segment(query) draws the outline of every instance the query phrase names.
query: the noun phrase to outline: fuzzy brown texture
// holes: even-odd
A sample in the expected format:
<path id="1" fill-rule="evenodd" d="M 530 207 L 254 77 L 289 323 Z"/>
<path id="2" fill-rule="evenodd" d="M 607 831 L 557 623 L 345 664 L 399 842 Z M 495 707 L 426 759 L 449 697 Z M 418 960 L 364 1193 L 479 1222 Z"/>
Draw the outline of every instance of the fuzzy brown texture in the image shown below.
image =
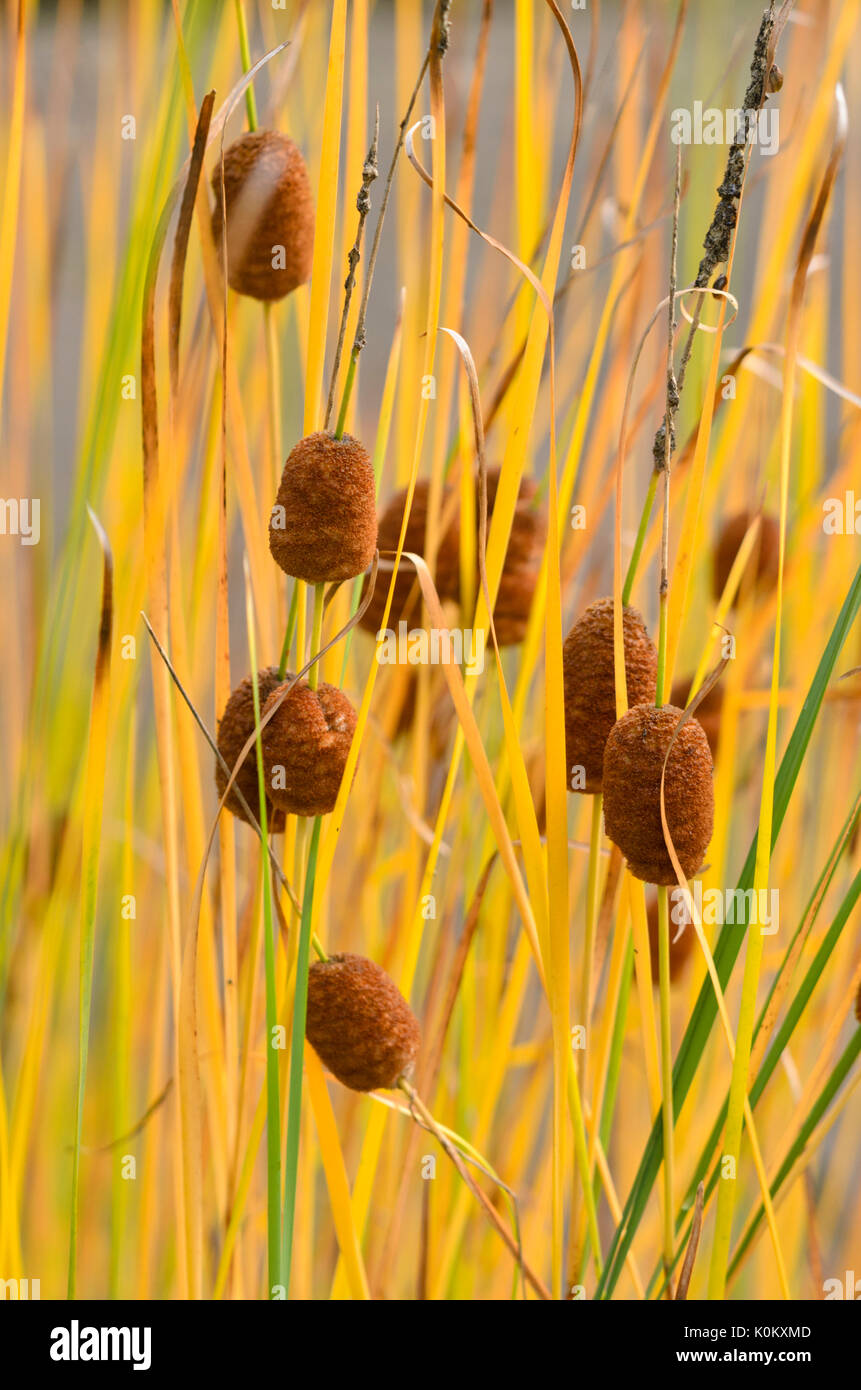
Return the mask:
<path id="1" fill-rule="evenodd" d="M 678 882 L 665 846 L 660 813 L 660 785 L 664 758 L 682 711 L 670 704 L 659 709 L 646 703 L 633 706 L 612 728 L 605 747 L 603 788 L 605 829 L 609 839 L 623 852 L 632 875 L 646 882 L 667 885 Z M 713 830 L 714 806 L 712 757 L 705 733 L 695 718 L 690 718 L 677 737 L 668 761 L 665 783 L 665 803 L 669 831 L 685 876 L 690 879 L 701 867 Z"/>
<path id="2" fill-rule="evenodd" d="M 420 1026 L 410 1007 L 386 972 L 369 959 L 346 952 L 314 963 L 309 970 L 306 1035 L 323 1063 L 343 1085 L 357 1091 L 396 1087 L 400 1077 L 411 1074 L 421 1042 Z"/>
<path id="3" fill-rule="evenodd" d="M 388 624 L 395 631 L 401 619 L 419 625 L 421 611 L 421 598 L 415 569 L 411 562 L 402 560 L 399 566 Z M 455 597 L 458 587 L 459 547 L 459 529 L 456 517 L 438 543 L 436 566 L 436 587 L 441 598 Z M 407 525 L 403 550 L 423 555 L 425 551 L 430 483 L 420 479 L 416 483 Z M 402 489 L 393 496 L 379 517 L 377 543 L 381 552 L 397 550 L 407 497 L 407 489 Z M 359 624 L 374 635 L 380 630 L 392 573 L 380 570 L 371 602 Z M 442 496 L 441 513 L 447 509 L 452 489 L 445 488 Z"/>
<path id="4" fill-rule="evenodd" d="M 337 440 L 332 432 L 318 432 L 301 439 L 287 457 L 269 525 L 269 551 L 286 574 L 312 583 L 342 581 L 360 575 L 372 561 L 377 544 L 377 528 L 374 470 L 365 448 L 349 434 Z"/>
<path id="5" fill-rule="evenodd" d="M 262 731 L 264 768 L 268 794 L 275 805 L 287 813 L 306 816 L 326 814 L 334 809 L 357 721 L 355 707 L 342 691 L 326 683 L 313 692 L 304 680 L 291 690 Z M 280 683 L 271 693 L 262 711 L 264 717 L 284 689 Z M 294 678 L 288 675 L 284 685 Z"/>
<path id="6" fill-rule="evenodd" d="M 685 922 L 681 935 L 678 940 L 674 940 L 680 928 L 673 920 L 674 903 L 671 896 L 668 903 L 670 948 L 670 980 L 673 984 L 682 976 L 691 957 L 696 937 L 695 930 L 691 922 Z M 648 903 L 647 912 L 651 976 L 654 986 L 658 987 L 660 978 L 659 957 L 659 928 L 657 895 L 652 895 Z"/>
<path id="7" fill-rule="evenodd" d="M 718 683 L 709 692 L 698 706 L 694 715 L 702 726 L 708 739 L 713 758 L 716 758 L 720 735 L 720 727 L 724 696 L 722 686 Z M 689 694 L 692 677 L 688 676 L 675 680 L 670 695 L 670 703 L 680 708 L 686 708 L 689 701 Z"/>
<path id="8" fill-rule="evenodd" d="M 243 133 L 224 153 L 224 192 L 227 215 L 228 282 L 235 291 L 262 301 L 279 300 L 311 277 L 315 215 L 313 196 L 305 162 L 297 146 L 281 133 L 269 130 Z M 211 182 L 215 198 L 211 224 L 216 247 L 222 255 L 221 162 L 213 170 Z"/>
<path id="9" fill-rule="evenodd" d="M 529 478 L 521 482 L 493 616 L 500 646 L 511 645 L 523 640 L 538 578 L 546 523 L 545 511 L 535 503 L 537 487 Z M 460 601 L 460 517 L 456 515 L 438 542 L 435 581 L 440 600 Z M 394 630 L 402 619 L 419 624 L 421 607 L 420 594 L 410 602 L 416 576 L 411 562 L 401 562 L 388 623 Z M 426 542 L 429 482 L 425 480 L 416 483 L 403 549 L 424 555 Z M 380 550 L 396 551 L 408 491 L 403 488 L 391 500 L 379 518 L 378 543 Z M 381 571 L 371 603 L 361 621 L 363 627 L 375 635 L 380 628 L 388 589 L 387 575 Z M 498 489 L 500 470 L 495 468 L 487 473 L 488 532 Z M 444 487 L 439 514 L 448 510 L 453 489 Z M 476 546 L 478 542 L 479 485 L 476 479 Z M 476 565 L 475 583 L 477 592 L 480 576 Z"/>
<path id="10" fill-rule="evenodd" d="M 219 722 L 216 741 L 220 752 L 231 771 L 248 738 L 255 729 L 252 677 L 248 676 L 232 692 Z M 260 813 L 256 752 L 253 746 L 242 765 L 225 802 L 225 807 L 241 820 L 250 823 L 233 789 L 238 786 L 259 823 Z M 259 671 L 257 676 L 261 711 L 270 694 L 281 683 L 277 668 L 269 667 Z M 276 809 L 267 796 L 267 821 L 269 829 L 278 831 L 284 829 L 284 813 Z M 223 795 L 228 779 L 219 761 L 215 761 L 215 782 L 219 797 Z"/>
<path id="11" fill-rule="evenodd" d="M 759 592 L 766 592 L 777 584 L 779 565 L 779 523 L 776 517 L 765 513 L 761 518 L 760 530 L 738 588 L 736 598 L 752 587 Z M 713 557 L 713 593 L 716 600 L 722 594 L 734 562 L 746 533 L 753 520 L 754 514 L 745 511 L 735 515 L 726 521 L 720 533 Z"/>
<path id="12" fill-rule="evenodd" d="M 566 734 L 566 757 L 569 789 L 596 795 L 602 791 L 604 750 L 609 733 L 616 721 L 613 620 L 613 598 L 601 598 L 590 605 L 570 630 L 563 645 L 563 668 Z M 626 605 L 623 611 L 623 632 L 628 702 L 632 705 L 654 701 L 656 688 L 657 654 L 638 611 Z M 571 788 L 572 768 L 583 766 L 586 786 Z"/>

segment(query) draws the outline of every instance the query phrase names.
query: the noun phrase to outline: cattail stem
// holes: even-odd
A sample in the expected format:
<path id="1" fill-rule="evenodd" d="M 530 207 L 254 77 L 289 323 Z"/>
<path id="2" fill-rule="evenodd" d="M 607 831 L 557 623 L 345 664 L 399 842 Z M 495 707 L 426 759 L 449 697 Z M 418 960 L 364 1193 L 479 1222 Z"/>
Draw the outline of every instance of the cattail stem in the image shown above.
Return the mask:
<path id="1" fill-rule="evenodd" d="M 285 1296 L 289 1291 L 299 1154 L 309 962 L 311 938 L 311 923 L 318 851 L 322 819 L 318 815 L 314 820 L 308 850 L 307 866 L 302 896 L 302 914 L 298 946 L 293 1011 L 288 1099 L 283 1220 L 282 1226 L 281 1279 Z"/>
<path id="2" fill-rule="evenodd" d="M 267 398 L 270 441 L 276 490 L 279 485 L 283 463 L 282 448 L 280 402 L 280 350 L 272 302 L 264 301 L 263 306 L 266 352 L 267 382 Z"/>
<path id="3" fill-rule="evenodd" d="M 235 0 L 235 9 L 239 34 L 240 53 L 243 69 L 246 73 L 251 67 L 251 61 L 246 18 L 243 0 Z M 249 84 L 245 94 L 247 116 L 250 131 L 254 132 L 258 126 L 258 121 L 253 84 Z"/>
<path id="4" fill-rule="evenodd" d="M 346 417 L 355 377 L 358 358 L 358 354 L 354 347 L 350 357 L 338 417 L 335 434 L 335 439 L 342 439 L 345 430 Z"/>
<path id="5" fill-rule="evenodd" d="M 311 642 L 311 656 L 315 657 L 320 650 L 322 637 L 324 585 L 321 581 L 314 586 L 314 600 Z M 308 682 L 310 689 L 317 690 L 319 682 L 320 663 L 316 662 L 311 668 L 308 674 Z"/>
<path id="6" fill-rule="evenodd" d="M 587 880 L 586 926 L 584 948 L 584 961 L 580 1001 L 580 1021 L 589 1034 L 595 940 L 598 911 L 598 886 L 602 830 L 602 813 L 603 799 L 600 792 L 592 797 L 592 815 Z M 585 1049 L 581 1054 L 581 1058 L 585 1058 Z"/>
<path id="7" fill-rule="evenodd" d="M 293 638 L 297 620 L 300 581 L 294 581 L 285 634 L 279 665 L 279 677 L 283 681 L 286 675 Z"/>
<path id="8" fill-rule="evenodd" d="M 629 563 L 622 592 L 622 601 L 625 606 L 629 604 L 636 574 L 643 548 L 657 488 L 657 473 L 653 471 L 651 475 L 649 485 L 643 507 L 634 547 Z"/>

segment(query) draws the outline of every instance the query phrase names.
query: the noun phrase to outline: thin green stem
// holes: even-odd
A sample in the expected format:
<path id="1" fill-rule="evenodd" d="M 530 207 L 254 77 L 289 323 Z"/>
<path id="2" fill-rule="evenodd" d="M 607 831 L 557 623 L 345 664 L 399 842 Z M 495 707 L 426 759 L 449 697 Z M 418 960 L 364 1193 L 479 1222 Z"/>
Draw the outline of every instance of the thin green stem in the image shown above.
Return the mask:
<path id="1" fill-rule="evenodd" d="M 299 580 L 294 583 L 288 615 L 288 619 L 279 664 L 279 678 L 283 681 L 286 676 L 289 659 L 289 655 L 292 644 L 297 618 L 299 595 Z"/>
<path id="2" fill-rule="evenodd" d="M 656 492 L 658 473 L 653 470 L 643 508 L 633 551 L 630 560 L 622 592 L 622 599 L 624 605 L 629 603 L 644 544 Z"/>
<path id="3" fill-rule="evenodd" d="M 267 1216 L 269 1292 L 271 1298 L 274 1286 L 282 1283 L 280 1268 L 281 1248 L 280 1213 L 281 1173 L 280 1140 L 280 1106 L 278 1053 L 275 1047 L 277 1019 L 277 997 L 275 977 L 275 947 L 270 875 L 265 847 L 268 838 L 266 789 L 260 728 L 260 699 L 257 672 L 256 642 L 253 627 L 250 623 L 249 634 L 255 726 L 257 731 L 256 748 L 260 824 L 261 828 L 261 862 L 264 922 L 266 1004 L 266 1083 L 267 1105 Z"/>
<path id="4" fill-rule="evenodd" d="M 347 413 L 352 392 L 358 358 L 357 353 L 353 351 L 350 358 L 335 432 L 335 439 L 341 439 L 344 433 Z"/>
<path id="5" fill-rule="evenodd" d="M 251 61 L 246 18 L 243 0 L 235 0 L 235 9 L 239 34 L 240 53 L 243 69 L 246 73 L 252 65 Z M 252 83 L 246 90 L 245 99 L 249 128 L 252 132 L 257 129 L 258 123 L 256 104 Z"/>
<path id="6" fill-rule="evenodd" d="M 315 583 L 312 625 L 312 655 L 316 655 L 320 651 L 322 634 L 324 583 Z M 313 665 L 308 674 L 308 683 L 311 690 L 317 690 L 319 682 L 319 662 Z"/>
<path id="7" fill-rule="evenodd" d="M 289 1079 L 284 1201 L 282 1235 L 282 1282 L 285 1298 L 289 1291 L 298 1171 L 307 997 L 313 899 L 322 816 L 314 819 L 308 852 L 307 868 L 302 899 L 302 912 L 296 970 L 291 1043 L 290 1075 Z"/>

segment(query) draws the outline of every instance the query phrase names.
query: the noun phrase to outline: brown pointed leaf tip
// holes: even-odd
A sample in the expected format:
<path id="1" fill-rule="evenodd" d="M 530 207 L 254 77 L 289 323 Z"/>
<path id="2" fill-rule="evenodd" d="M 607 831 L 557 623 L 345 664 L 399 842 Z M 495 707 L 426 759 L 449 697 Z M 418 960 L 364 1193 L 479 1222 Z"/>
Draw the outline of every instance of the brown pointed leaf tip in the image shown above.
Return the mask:
<path id="1" fill-rule="evenodd" d="M 571 788 L 573 768 L 584 767 L 585 785 L 571 789 L 590 794 L 602 792 L 605 743 L 616 720 L 613 622 L 614 600 L 608 596 L 592 603 L 569 631 L 563 646 L 563 665 L 568 783 Z M 628 701 L 630 705 L 653 702 L 656 692 L 657 652 L 649 637 L 641 616 L 635 609 L 626 606 L 623 611 L 623 633 Z"/>
<path id="2" fill-rule="evenodd" d="M 301 152 L 291 140 L 279 132 L 268 130 L 245 133 L 224 151 L 224 192 L 227 215 L 228 283 L 237 292 L 266 302 L 280 299 L 310 279 L 313 253 L 314 223 L 314 202 L 306 166 Z M 217 161 L 211 181 L 215 199 L 211 230 L 220 256 L 222 248 L 221 162 Z"/>
<path id="3" fill-rule="evenodd" d="M 306 816 L 325 815 L 334 809 L 357 721 L 356 710 L 343 691 L 323 682 L 315 692 L 303 680 L 291 690 L 262 731 L 264 767 L 268 794 L 275 806 L 287 813 Z M 284 687 L 279 683 L 271 692 L 261 715 L 267 714 Z M 288 675 L 285 684 L 294 678 Z"/>
<path id="4" fill-rule="evenodd" d="M 252 679 L 249 675 L 232 692 L 218 725 L 216 745 L 231 771 L 242 749 L 255 728 Z M 253 746 L 240 768 L 224 806 L 240 820 L 250 823 L 234 789 L 238 787 L 256 818 L 260 820 L 256 751 Z M 277 668 L 269 667 L 259 671 L 257 676 L 261 711 L 271 692 L 281 684 Z M 267 797 L 267 821 L 269 830 L 284 830 L 284 814 L 276 809 Z M 219 761 L 215 761 L 215 782 L 219 797 L 223 795 L 228 779 Z"/>
<path id="5" fill-rule="evenodd" d="M 670 981 L 675 984 L 684 973 L 693 950 L 696 934 L 692 923 L 686 921 L 680 937 L 675 940 L 680 925 L 672 919 L 675 906 L 671 896 L 668 906 L 669 916 L 670 961 Z M 657 895 L 651 895 L 648 903 L 647 914 L 651 975 L 654 987 L 658 987 L 660 975 L 659 960 L 659 924 Z"/>
<path id="6" fill-rule="evenodd" d="M 395 1087 L 400 1077 L 412 1072 L 421 1041 L 420 1026 L 410 1007 L 386 972 L 368 958 L 346 953 L 315 962 L 309 970 L 306 1028 L 306 1035 L 323 1063 L 343 1085 L 358 1092 Z"/>
<path id="7" fill-rule="evenodd" d="M 713 758 L 716 758 L 719 743 L 720 727 L 724 696 L 722 684 L 716 684 L 708 693 L 697 707 L 695 717 L 702 726 L 708 739 Z M 690 700 L 691 675 L 674 681 L 670 696 L 670 703 L 680 708 L 685 708 Z"/>
<path id="8" fill-rule="evenodd" d="M 779 521 L 773 515 L 763 514 L 760 529 L 737 592 L 739 594 L 752 587 L 763 594 L 777 584 L 779 564 Z M 713 592 L 716 599 L 721 595 L 744 537 L 754 518 L 754 514 L 744 511 L 728 519 L 723 526 L 715 549 L 713 561 Z"/>
<path id="9" fill-rule="evenodd" d="M 332 432 L 318 432 L 301 439 L 287 458 L 269 524 L 269 549 L 278 566 L 287 574 L 311 583 L 344 581 L 362 573 L 372 562 L 377 544 L 377 528 L 374 471 L 367 452 L 357 440 L 347 434 L 338 440 Z"/>
<path id="10" fill-rule="evenodd" d="M 494 611 L 494 619 L 499 646 L 513 645 L 523 640 L 539 574 L 546 521 L 545 512 L 536 502 L 536 486 L 531 479 L 521 481 Z M 435 581 L 439 597 L 460 602 L 460 517 L 456 514 L 438 543 Z M 430 483 L 424 479 L 416 483 L 403 549 L 423 555 L 425 551 Z M 389 621 L 394 628 L 401 619 L 420 621 L 420 598 L 409 601 L 415 578 L 414 567 L 407 561 L 400 566 Z M 378 542 L 380 550 L 396 550 L 408 492 L 404 488 L 392 498 L 379 519 Z M 360 624 L 374 634 L 380 629 L 388 588 L 384 571 L 378 578 L 374 596 Z M 490 469 L 487 476 L 488 534 L 500 478 L 500 469 Z M 447 486 L 443 491 L 439 512 L 443 513 L 449 508 L 453 490 Z M 476 547 L 479 541 L 479 485 L 476 479 L 475 489 Z M 479 571 L 476 565 L 475 583 L 478 587 Z"/>
<path id="11" fill-rule="evenodd" d="M 660 785 L 664 758 L 682 711 L 670 704 L 659 709 L 646 703 L 632 707 L 612 728 L 605 747 L 603 777 L 605 831 L 612 842 L 623 852 L 633 876 L 648 883 L 674 885 L 677 881 L 664 841 L 660 810 Z M 667 766 L 665 784 L 665 806 L 670 835 L 685 876 L 690 879 L 701 867 L 713 830 L 714 808 L 712 757 L 705 732 L 695 718 L 690 718 L 677 736 Z"/>

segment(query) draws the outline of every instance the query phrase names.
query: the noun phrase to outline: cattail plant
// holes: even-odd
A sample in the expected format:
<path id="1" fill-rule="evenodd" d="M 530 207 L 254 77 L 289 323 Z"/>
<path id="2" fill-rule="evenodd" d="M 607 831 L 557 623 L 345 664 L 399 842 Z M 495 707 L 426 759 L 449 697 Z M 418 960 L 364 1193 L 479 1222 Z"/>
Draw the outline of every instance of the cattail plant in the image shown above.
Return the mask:
<path id="1" fill-rule="evenodd" d="M 274 130 L 246 131 L 224 152 L 224 200 L 227 217 L 228 284 L 238 293 L 263 301 L 279 300 L 310 278 L 314 235 L 314 201 L 305 161 L 297 146 L 286 136 Z M 212 173 L 212 186 L 215 198 L 211 224 L 216 246 L 221 252 L 223 234 L 220 162 Z"/>
<path id="2" fill-rule="evenodd" d="M 623 852 L 632 875 L 648 883 L 667 885 L 678 882 L 665 842 L 660 811 L 660 787 L 665 758 L 683 711 L 669 704 L 659 708 L 641 703 L 631 708 L 612 728 L 605 747 L 603 777 L 605 829 L 609 839 Z M 665 801 L 667 822 L 675 850 L 686 877 L 690 878 L 700 869 L 712 834 L 714 817 L 713 762 L 705 732 L 693 716 L 687 720 L 672 745 L 665 776 Z"/>
<path id="3" fill-rule="evenodd" d="M 779 557 L 779 521 L 774 515 L 763 514 L 753 549 L 741 578 L 738 589 L 739 595 L 748 587 L 765 594 L 777 584 Z M 716 599 L 722 593 L 745 535 L 753 520 L 753 514 L 743 511 L 729 518 L 723 525 L 715 548 L 713 560 L 713 592 Z"/>
<path id="4" fill-rule="evenodd" d="M 218 749 L 227 766 L 232 770 L 242 750 L 255 730 L 255 721 L 252 678 L 249 674 L 233 691 L 225 707 L 218 725 L 217 738 Z M 260 821 L 260 807 L 257 768 L 255 750 L 253 745 L 241 764 L 224 806 L 235 816 L 248 824 L 248 816 L 236 792 L 237 787 L 255 817 Z M 268 667 L 258 671 L 257 679 L 261 706 L 282 683 L 277 667 Z M 282 830 L 284 826 L 284 814 L 267 798 L 267 824 L 271 830 Z M 215 782 L 219 797 L 223 795 L 229 779 L 220 760 L 215 760 Z"/>
<path id="5" fill-rule="evenodd" d="M 357 1091 L 396 1087 L 402 1077 L 410 1077 L 421 1042 L 420 1026 L 409 1005 L 386 972 L 370 959 L 354 954 L 342 953 L 314 963 L 309 970 L 306 1027 L 306 1036 L 323 1062 L 342 1084 Z"/>
<path id="6" fill-rule="evenodd" d="M 563 664 L 566 734 L 566 754 L 570 789 L 590 794 L 601 793 L 605 744 L 616 719 L 616 703 L 614 670 L 613 599 L 608 597 L 592 602 L 570 630 L 563 645 Z M 627 691 L 631 705 L 654 701 L 656 687 L 657 653 L 638 611 L 626 605 L 623 610 L 623 629 Z M 583 767 L 585 780 L 583 785 L 572 785 L 571 772 L 574 767 Z"/>
<path id="7" fill-rule="evenodd" d="M 342 581 L 360 575 L 372 561 L 377 544 L 374 471 L 369 456 L 359 441 L 346 434 L 341 438 L 323 430 L 301 439 L 287 457 L 269 525 L 269 549 L 275 561 L 286 574 L 313 583 Z"/>
<path id="8" fill-rule="evenodd" d="M 348 697 L 339 689 L 326 683 L 313 690 L 306 680 L 292 685 L 294 678 L 289 675 L 271 690 L 261 711 L 263 761 L 267 787 L 273 804 L 283 812 L 303 816 L 324 815 L 334 809 L 356 725 L 356 711 Z M 271 718 L 265 723 L 266 716 L 274 709 Z"/>

